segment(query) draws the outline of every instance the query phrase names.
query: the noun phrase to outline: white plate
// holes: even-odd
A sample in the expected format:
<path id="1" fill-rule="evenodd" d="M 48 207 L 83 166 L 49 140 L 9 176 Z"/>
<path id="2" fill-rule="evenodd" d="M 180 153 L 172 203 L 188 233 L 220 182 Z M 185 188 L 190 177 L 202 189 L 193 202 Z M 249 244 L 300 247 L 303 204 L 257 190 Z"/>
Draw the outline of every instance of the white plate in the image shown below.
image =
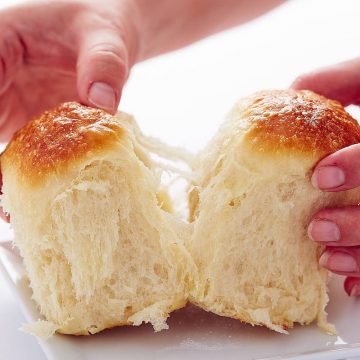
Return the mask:
<path id="1" fill-rule="evenodd" d="M 49 359 L 59 360 L 132 359 L 164 359 L 168 360 L 179 359 L 256 359 L 324 359 L 328 360 L 360 355 L 360 299 L 350 298 L 343 291 L 341 277 L 333 277 L 330 286 L 330 304 L 328 308 L 330 321 L 336 325 L 339 336 L 330 336 L 325 334 L 315 326 L 299 327 L 290 330 L 290 335 L 282 335 L 263 328 L 242 324 L 234 320 L 220 317 L 203 311 L 194 307 L 190 307 L 174 312 L 168 322 L 171 329 L 158 333 L 154 333 L 151 326 L 129 327 L 115 328 L 90 337 L 77 337 L 57 335 L 47 341 L 40 341 L 41 346 Z M 0 243 L 0 268 L 5 274 L 11 288 L 19 300 L 28 322 L 37 320 L 40 316 L 33 301 L 20 257 L 12 247 L 10 242 Z"/>

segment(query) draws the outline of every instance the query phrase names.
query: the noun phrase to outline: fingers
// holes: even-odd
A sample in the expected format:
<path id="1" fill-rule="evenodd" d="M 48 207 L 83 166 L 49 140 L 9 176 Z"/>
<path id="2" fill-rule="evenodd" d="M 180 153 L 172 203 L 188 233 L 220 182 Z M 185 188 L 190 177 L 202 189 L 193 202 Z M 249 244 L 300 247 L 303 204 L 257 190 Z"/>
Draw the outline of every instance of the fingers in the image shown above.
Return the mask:
<path id="1" fill-rule="evenodd" d="M 360 277 L 360 246 L 355 247 L 327 247 L 321 256 L 319 260 L 320 265 L 326 268 L 332 272 L 343 275 L 354 277 Z"/>
<path id="2" fill-rule="evenodd" d="M 349 206 L 342 208 L 333 208 L 321 210 L 315 214 L 308 228 L 308 233 L 311 239 L 329 247 L 357 246 L 360 245 L 360 206 Z"/>
<path id="3" fill-rule="evenodd" d="M 80 101 L 86 105 L 98 107 L 112 113 L 116 112 L 120 99 L 122 88 L 128 76 L 129 71 L 128 56 L 127 50 L 125 45 L 118 33 L 106 29 L 104 30 L 97 30 L 85 35 L 80 51 L 77 66 L 77 84 Z"/>
<path id="4" fill-rule="evenodd" d="M 360 222 L 358 221 L 360 214 L 360 207 L 356 206 L 342 208 L 324 209 L 315 214 L 308 228 L 308 233 L 311 239 L 327 247 L 319 259 L 320 265 L 335 273 L 355 277 L 360 277 Z"/>
<path id="5" fill-rule="evenodd" d="M 314 217 L 308 228 L 309 236 L 314 240 L 327 246 L 319 261 L 321 265 L 333 272 L 348 276 L 344 284 L 344 288 L 349 295 L 360 295 L 360 220 L 360 209 L 356 206 L 337 209 L 325 209 L 318 212 Z M 351 104 L 360 104 L 360 57 L 352 60 L 311 72 L 301 76 L 291 86 L 296 89 L 309 89 L 330 98 L 338 100 L 345 106 Z M 324 191 L 341 191 L 351 189 L 360 186 L 360 143 L 341 150 L 325 158 L 318 163 L 312 175 L 312 185 Z"/>
<path id="6" fill-rule="evenodd" d="M 360 296 L 360 277 L 347 277 L 344 283 L 344 288 L 345 290 L 349 296 Z"/>
<path id="7" fill-rule="evenodd" d="M 356 144 L 340 150 L 326 157 L 318 163 L 313 173 L 311 181 L 314 187 L 322 190 L 331 192 L 347 190 L 360 186 L 360 144 Z"/>
<path id="8" fill-rule="evenodd" d="M 319 260 L 320 265 L 335 273 L 355 277 L 360 277 L 360 224 L 359 220 L 360 214 L 360 206 L 349 206 L 342 208 L 334 208 L 321 210 L 315 214 L 308 228 L 308 233 L 310 238 L 318 243 L 326 246 L 325 250 Z"/>
<path id="9" fill-rule="evenodd" d="M 308 231 L 309 237 L 327 247 L 319 260 L 320 265 L 335 273 L 348 276 L 344 284 L 346 292 L 350 295 L 360 295 L 360 206 L 349 206 L 349 207 L 330 209 L 324 209 L 315 214 L 312 221 L 309 226 Z M 360 186 L 360 144 L 356 144 L 343 149 L 325 158 L 318 163 L 311 178 L 313 186 L 322 190 L 331 192 L 351 189 Z"/>
<path id="10" fill-rule="evenodd" d="M 360 206 L 349 206 L 344 208 L 324 209 L 315 214 L 309 226 L 308 231 L 309 237 L 327 247 L 319 260 L 320 265 L 335 273 L 348 276 L 344 284 L 345 289 L 349 295 L 360 295 Z M 360 144 L 356 144 L 341 150 L 325 158 L 318 163 L 312 175 L 312 183 L 315 187 L 325 191 L 333 192 L 346 190 L 354 188 L 360 185 Z"/>
<path id="11" fill-rule="evenodd" d="M 335 99 L 341 102 L 345 106 L 351 104 L 360 104 L 360 57 L 352 60 L 344 62 L 314 71 L 303 75 L 297 78 L 292 85 L 293 88 L 298 89 L 307 89 L 323 95 L 331 99 Z"/>

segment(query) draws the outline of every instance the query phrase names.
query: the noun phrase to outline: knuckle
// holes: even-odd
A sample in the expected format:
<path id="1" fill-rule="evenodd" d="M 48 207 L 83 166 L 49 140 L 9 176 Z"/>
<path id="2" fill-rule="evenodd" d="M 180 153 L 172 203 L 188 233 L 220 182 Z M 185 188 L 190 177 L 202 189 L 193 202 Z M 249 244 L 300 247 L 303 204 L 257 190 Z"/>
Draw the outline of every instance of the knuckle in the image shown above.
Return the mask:
<path id="1" fill-rule="evenodd" d="M 102 74 L 107 77 L 111 73 L 111 77 L 122 78 L 126 78 L 129 71 L 128 63 L 125 56 L 117 49 L 113 46 L 108 46 L 108 44 L 102 44 L 94 47 L 91 51 L 92 52 L 91 59 L 94 65 L 94 68 L 98 74 Z"/>
<path id="2" fill-rule="evenodd" d="M 126 51 L 120 47 L 113 44 L 104 42 L 104 43 L 95 44 L 88 50 L 95 55 L 100 56 L 105 59 L 109 61 L 115 62 L 121 65 L 125 65 L 126 61 Z"/>
<path id="3" fill-rule="evenodd" d="M 128 67 L 127 66 L 125 59 L 122 56 L 111 50 L 110 50 L 105 49 L 98 52 L 99 56 L 101 56 L 103 62 L 110 64 L 113 66 L 115 66 L 119 69 L 124 68 Z"/>

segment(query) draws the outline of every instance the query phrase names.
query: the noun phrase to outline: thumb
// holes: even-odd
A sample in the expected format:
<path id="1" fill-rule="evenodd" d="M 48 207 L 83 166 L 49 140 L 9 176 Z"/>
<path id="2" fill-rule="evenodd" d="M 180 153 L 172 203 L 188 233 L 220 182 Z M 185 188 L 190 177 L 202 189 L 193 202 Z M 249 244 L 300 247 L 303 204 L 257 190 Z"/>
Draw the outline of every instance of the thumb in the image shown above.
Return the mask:
<path id="1" fill-rule="evenodd" d="M 332 99 L 338 100 L 345 106 L 352 104 L 360 104 L 360 58 L 355 58 L 355 59 L 347 61 L 327 67 L 302 75 L 296 79 L 292 85 L 292 88 L 299 89 L 304 89 L 311 90 Z"/>
<path id="2" fill-rule="evenodd" d="M 127 49 L 121 37 L 112 30 L 96 30 L 84 36 L 78 57 L 77 68 L 77 87 L 80 100 L 83 104 L 100 108 L 112 113 L 116 112 L 120 100 L 122 88 L 129 74 L 129 58 Z"/>

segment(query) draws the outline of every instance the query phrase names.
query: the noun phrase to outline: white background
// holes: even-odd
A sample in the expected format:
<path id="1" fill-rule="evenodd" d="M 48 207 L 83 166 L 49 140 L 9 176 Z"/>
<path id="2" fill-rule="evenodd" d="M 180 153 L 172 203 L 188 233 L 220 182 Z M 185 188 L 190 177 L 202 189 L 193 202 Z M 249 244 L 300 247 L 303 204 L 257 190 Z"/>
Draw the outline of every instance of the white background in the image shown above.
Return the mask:
<path id="1" fill-rule="evenodd" d="M 202 147 L 213 133 L 233 102 L 243 95 L 265 88 L 280 88 L 289 86 L 297 75 L 321 66 L 360 55 L 360 0 L 292 0 L 271 13 L 243 26 L 222 33 L 197 43 L 183 50 L 145 62 L 136 66 L 124 91 L 121 109 L 134 114 L 145 133 L 157 136 L 174 145 L 182 146 L 195 151 Z M 18 331 L 24 320 L 16 300 L 5 285 L 4 279 L 0 277 L 0 360 L 34 359 L 40 360 L 45 359 L 35 339 Z M 0 223 L 0 240 L 8 238 L 10 234 L 5 224 Z M 16 3 L 10 0 L 0 0 L 0 7 Z"/>

